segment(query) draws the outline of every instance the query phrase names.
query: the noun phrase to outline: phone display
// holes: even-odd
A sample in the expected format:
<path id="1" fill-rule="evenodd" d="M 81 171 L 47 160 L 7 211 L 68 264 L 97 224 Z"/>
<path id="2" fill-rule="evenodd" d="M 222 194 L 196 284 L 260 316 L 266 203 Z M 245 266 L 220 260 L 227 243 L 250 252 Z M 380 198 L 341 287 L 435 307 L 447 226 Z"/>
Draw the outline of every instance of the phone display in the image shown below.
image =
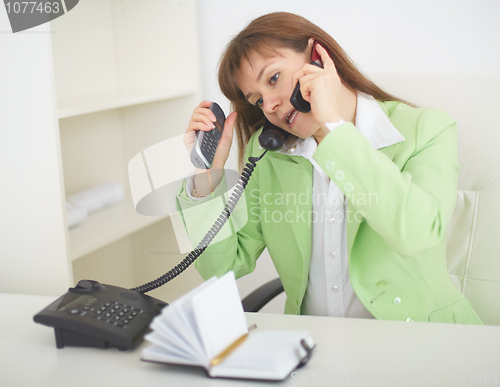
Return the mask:
<path id="1" fill-rule="evenodd" d="M 300 82 L 297 82 L 291 97 L 290 101 L 294 108 L 298 110 L 299 112 L 306 113 L 310 111 L 311 107 L 309 102 L 305 101 L 300 91 Z M 322 68 L 323 66 L 320 56 L 317 52 L 316 47 L 319 43 L 316 41 L 313 45 L 311 52 L 311 60 L 310 64 L 317 66 Z"/>
<path id="2" fill-rule="evenodd" d="M 223 131 L 225 120 L 225 114 L 217 103 L 213 102 L 209 108 L 214 114 L 216 118 L 215 128 L 206 132 L 201 130 L 196 132 L 196 139 L 191 152 L 190 159 L 194 166 L 201 169 L 209 169 L 212 167 L 214 155 Z"/>

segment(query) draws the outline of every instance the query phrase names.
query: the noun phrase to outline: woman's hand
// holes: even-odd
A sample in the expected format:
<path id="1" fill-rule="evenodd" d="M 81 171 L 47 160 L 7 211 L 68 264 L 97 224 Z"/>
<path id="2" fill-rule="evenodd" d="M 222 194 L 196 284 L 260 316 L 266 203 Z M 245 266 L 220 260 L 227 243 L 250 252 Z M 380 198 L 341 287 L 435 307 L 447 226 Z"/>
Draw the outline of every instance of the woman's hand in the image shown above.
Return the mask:
<path id="1" fill-rule="evenodd" d="M 221 179 L 224 166 L 228 158 L 232 142 L 234 124 L 237 113 L 233 112 L 227 118 L 224 125 L 224 129 L 217 148 L 212 165 L 210 170 L 196 168 L 195 189 L 198 194 L 203 195 L 210 193 L 217 186 Z M 183 138 L 184 143 L 189 154 L 190 154 L 196 138 L 196 131 L 201 130 L 206 132 L 215 128 L 214 122 L 216 121 L 215 115 L 209 109 L 211 101 L 202 101 L 194 110 Z"/>
<path id="2" fill-rule="evenodd" d="M 325 49 L 319 43 L 316 48 L 324 67 L 322 68 L 308 64 L 304 65 L 298 72 L 294 74 L 293 83 L 300 82 L 300 90 L 303 98 L 311 104 L 311 109 L 315 122 L 322 128 L 326 128 L 325 124 L 331 122 L 336 122 L 344 118 L 342 115 L 341 97 L 343 85 L 338 74 L 334 63 Z"/>

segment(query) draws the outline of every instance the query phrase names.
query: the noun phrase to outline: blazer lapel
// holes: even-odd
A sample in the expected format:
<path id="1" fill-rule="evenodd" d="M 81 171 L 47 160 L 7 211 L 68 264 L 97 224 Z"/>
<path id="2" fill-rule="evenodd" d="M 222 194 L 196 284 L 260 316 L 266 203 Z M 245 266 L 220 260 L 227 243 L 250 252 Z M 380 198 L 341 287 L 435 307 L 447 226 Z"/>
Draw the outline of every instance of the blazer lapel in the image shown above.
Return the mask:
<path id="1" fill-rule="evenodd" d="M 347 246 L 348 256 L 350 256 L 351 249 L 356 235 L 359 228 L 361 221 L 365 219 L 358 219 L 355 212 L 354 213 L 352 217 L 348 217 L 347 226 Z M 349 202 L 347 205 L 348 209 L 347 209 L 349 212 L 349 204 L 350 206 Z"/>
<path id="2" fill-rule="evenodd" d="M 312 206 L 312 164 L 302 157 L 291 157 L 281 154 L 275 154 L 271 159 L 271 163 L 275 171 L 279 185 L 283 193 L 292 195 L 291 200 L 287 200 L 287 206 L 293 217 L 293 221 L 288 222 L 292 230 L 296 242 L 302 256 L 304 269 L 308 271 L 308 267 L 311 253 L 311 222 L 310 218 Z"/>
<path id="3" fill-rule="evenodd" d="M 398 143 L 394 144 L 394 145 L 379 149 L 379 151 L 386 155 L 392 162 L 398 150 L 401 143 L 401 142 Z"/>

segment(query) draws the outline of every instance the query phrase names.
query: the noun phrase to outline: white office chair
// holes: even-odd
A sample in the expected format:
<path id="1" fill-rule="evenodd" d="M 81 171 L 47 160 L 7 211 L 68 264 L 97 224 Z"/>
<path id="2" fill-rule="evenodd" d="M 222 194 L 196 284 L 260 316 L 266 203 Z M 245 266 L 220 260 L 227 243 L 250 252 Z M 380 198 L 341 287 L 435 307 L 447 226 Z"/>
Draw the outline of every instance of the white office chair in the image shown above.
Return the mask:
<path id="1" fill-rule="evenodd" d="M 437 107 L 449 113 L 458 123 L 458 159 L 460 166 L 456 208 L 450 221 L 447 236 L 447 259 L 450 276 L 457 287 L 470 302 L 484 323 L 490 325 L 500 325 L 500 123 L 496 116 L 500 108 L 500 74 L 492 75 L 467 73 L 431 72 L 408 71 L 399 73 L 371 74 L 371 78 L 380 86 L 395 95 L 423 107 Z M 283 289 L 278 279 L 268 283 L 247 297 L 244 301 L 245 311 L 256 311 Z"/>
<path id="2" fill-rule="evenodd" d="M 375 82 L 394 94 L 422 106 L 437 107 L 447 112 L 458 122 L 458 159 L 460 166 L 456 207 L 448 227 L 447 242 L 447 254 L 448 270 L 452 279 L 457 287 L 471 303 L 485 324 L 500 325 L 500 130 L 500 124 L 496 114 L 500 108 L 500 74 L 493 75 L 466 73 L 407 72 L 395 74 L 378 74 L 371 76 Z"/>

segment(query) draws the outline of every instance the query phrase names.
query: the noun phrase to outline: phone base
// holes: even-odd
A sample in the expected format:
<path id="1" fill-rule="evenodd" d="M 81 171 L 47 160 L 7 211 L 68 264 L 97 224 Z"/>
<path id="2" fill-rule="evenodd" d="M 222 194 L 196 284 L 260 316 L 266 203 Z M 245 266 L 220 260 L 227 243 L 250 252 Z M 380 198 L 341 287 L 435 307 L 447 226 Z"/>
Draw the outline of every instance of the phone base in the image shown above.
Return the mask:
<path id="1" fill-rule="evenodd" d="M 116 345 L 110 342 L 87 335 L 67 330 L 56 328 L 54 328 L 55 338 L 56 342 L 56 346 L 59 350 L 66 346 L 79 347 L 111 348 L 116 348 L 122 351 L 129 349 L 122 346 Z"/>

